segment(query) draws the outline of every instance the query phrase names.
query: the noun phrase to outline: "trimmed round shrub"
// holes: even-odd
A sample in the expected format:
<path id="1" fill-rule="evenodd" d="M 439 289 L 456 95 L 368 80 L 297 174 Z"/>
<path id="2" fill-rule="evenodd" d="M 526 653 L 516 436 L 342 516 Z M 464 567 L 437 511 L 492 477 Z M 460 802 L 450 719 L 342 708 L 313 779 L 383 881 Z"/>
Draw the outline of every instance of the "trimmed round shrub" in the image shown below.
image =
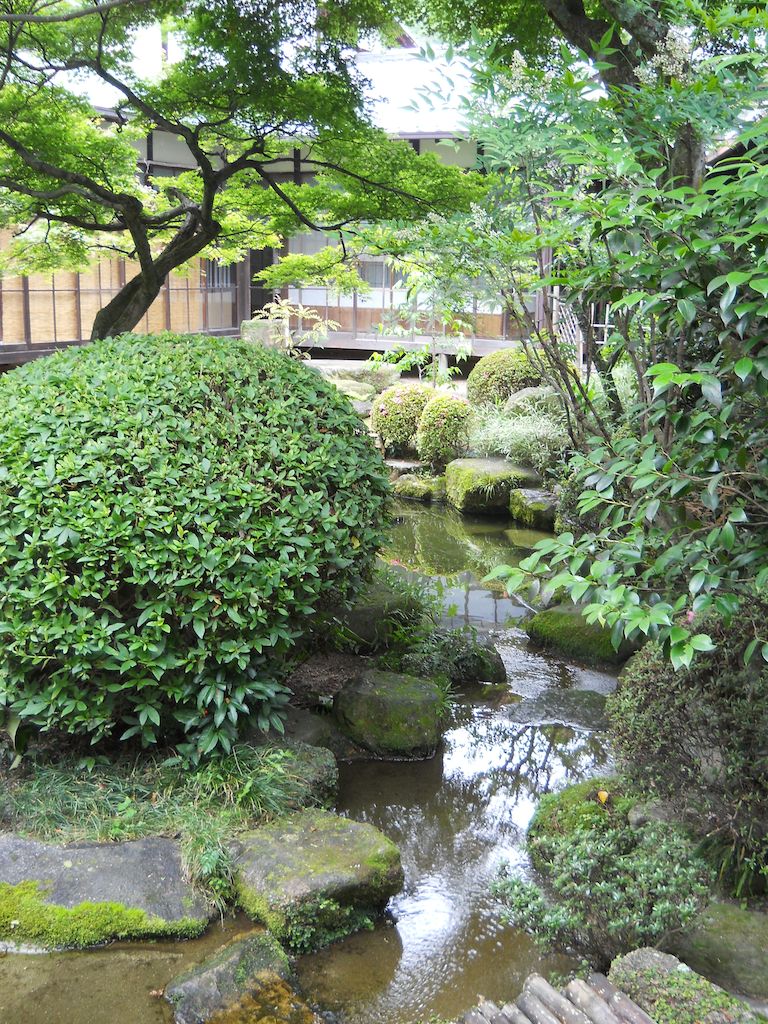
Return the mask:
<path id="1" fill-rule="evenodd" d="M 541 374 L 522 349 L 503 349 L 482 357 L 467 377 L 467 398 L 472 405 L 481 404 L 494 404 L 504 402 L 514 393 L 524 388 L 537 387 L 542 384 Z"/>
<path id="2" fill-rule="evenodd" d="M 373 402 L 371 422 L 372 429 L 381 439 L 387 450 L 399 450 L 413 448 L 417 431 L 423 410 L 435 393 L 433 388 L 426 385 L 415 383 L 403 383 L 387 389 Z"/>
<path id="3" fill-rule="evenodd" d="M 416 436 L 416 447 L 419 458 L 433 466 L 439 467 L 456 458 L 466 450 L 468 443 L 469 418 L 471 410 L 468 402 L 451 395 L 439 394 L 429 400 L 421 415 Z"/>
<path id="4" fill-rule="evenodd" d="M 194 336 L 125 336 L 62 352 L 13 371 L 0 379 L 0 562 L 3 584 L 0 594 L 0 704 L 34 726 L 91 737 L 140 738 L 143 744 L 186 739 L 182 751 L 199 755 L 230 746 L 245 719 L 262 727 L 280 724 L 276 711 L 287 697 L 280 681 L 281 661 L 308 626 L 315 611 L 349 597 L 369 573 L 382 538 L 389 490 L 381 458 L 346 398 L 311 369 L 275 351 L 236 340 Z"/>
<path id="5" fill-rule="evenodd" d="M 650 790 L 691 813 L 701 834 L 708 836 L 704 849 L 738 896 L 766 890 L 768 881 L 768 667 L 758 651 L 746 666 L 743 659 L 748 645 L 764 633 L 768 609 L 768 600 L 757 599 L 741 608 L 738 619 L 727 625 L 713 615 L 696 624 L 697 631 L 709 634 L 716 645 L 715 651 L 699 654 L 691 667 L 674 670 L 667 655 L 656 642 L 649 642 L 627 664 L 621 674 L 618 689 L 608 702 L 612 737 L 616 758 L 625 775 L 645 791 Z"/>

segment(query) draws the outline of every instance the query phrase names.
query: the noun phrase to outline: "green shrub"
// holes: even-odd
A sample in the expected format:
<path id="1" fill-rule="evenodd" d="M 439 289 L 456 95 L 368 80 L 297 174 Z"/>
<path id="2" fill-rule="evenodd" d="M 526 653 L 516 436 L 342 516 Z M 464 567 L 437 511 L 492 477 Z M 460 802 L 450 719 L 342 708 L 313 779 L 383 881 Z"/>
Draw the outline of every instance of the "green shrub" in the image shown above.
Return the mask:
<path id="1" fill-rule="evenodd" d="M 547 895 L 536 885 L 512 877 L 506 869 L 494 889 L 505 903 L 510 921 L 535 935 L 543 945 L 572 950 L 587 958 L 598 969 L 606 969 L 615 957 L 643 945 L 655 945 L 671 933 L 685 927 L 703 906 L 708 892 L 709 873 L 704 861 L 692 855 L 688 838 L 668 825 L 651 824 L 637 832 L 628 825 L 624 800 L 604 805 L 584 798 L 590 805 L 589 813 L 582 813 L 570 803 L 559 821 L 568 828 L 544 827 L 543 820 L 528 838 L 533 860 L 547 874 Z M 552 807 L 547 811 L 552 826 Z"/>
<path id="2" fill-rule="evenodd" d="M 500 456 L 531 467 L 541 474 L 556 469 L 566 456 L 570 441 L 562 420 L 544 414 L 528 415 L 511 414 L 497 408 L 477 410 L 472 421 L 470 436 L 470 448 L 480 456 Z"/>
<path id="3" fill-rule="evenodd" d="M 465 452 L 468 444 L 468 423 L 470 415 L 470 407 L 465 400 L 447 394 L 439 394 L 429 400 L 422 413 L 416 436 L 416 448 L 420 459 L 433 467 L 441 467 Z"/>
<path id="4" fill-rule="evenodd" d="M 708 835 L 705 850 L 738 896 L 765 890 L 768 883 L 768 666 L 760 658 L 743 665 L 746 646 L 765 630 L 768 601 L 755 598 L 728 627 L 716 615 L 697 621 L 696 630 L 710 635 L 717 648 L 699 655 L 692 668 L 673 669 L 661 646 L 651 641 L 630 660 L 620 676 L 619 687 L 608 703 L 615 754 L 624 773 L 639 785 L 685 806 L 699 820 L 702 834 Z"/>
<path id="5" fill-rule="evenodd" d="M 306 629 L 314 610 L 345 599 L 369 573 L 382 538 L 388 491 L 381 460 L 345 397 L 311 369 L 272 350 L 236 340 L 166 335 L 110 339 L 34 362 L 0 377 L 0 564 L 4 581 L 0 597 L 0 702 L 29 724 L 90 737 L 139 737 L 144 745 L 187 738 L 185 752 L 194 755 L 230 748 L 242 719 L 280 726 L 276 712 L 287 697 L 276 677 L 280 661 Z"/>
<path id="6" fill-rule="evenodd" d="M 524 388 L 541 386 L 542 382 L 541 374 L 522 349 L 503 349 L 482 357 L 467 377 L 467 398 L 472 405 L 483 404 L 495 404 L 503 402 L 512 394 Z"/>
<path id="7" fill-rule="evenodd" d="M 387 449 L 395 450 L 410 449 L 414 447 L 416 435 L 422 413 L 426 405 L 435 396 L 435 391 L 430 386 L 414 383 L 402 383 L 385 390 L 373 403 L 371 422 L 373 432 L 379 436 Z"/>

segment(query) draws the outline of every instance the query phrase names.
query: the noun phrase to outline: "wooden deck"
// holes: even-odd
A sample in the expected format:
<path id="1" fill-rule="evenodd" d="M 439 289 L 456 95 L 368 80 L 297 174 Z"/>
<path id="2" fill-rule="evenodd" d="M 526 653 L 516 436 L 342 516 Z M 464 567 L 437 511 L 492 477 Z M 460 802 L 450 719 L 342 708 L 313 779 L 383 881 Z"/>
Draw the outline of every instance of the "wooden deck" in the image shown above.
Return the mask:
<path id="1" fill-rule="evenodd" d="M 624 994 L 617 989 L 602 974 L 592 973 L 586 981 L 579 979 L 571 980 L 562 992 L 558 992 L 540 975 L 533 974 L 529 976 L 519 997 L 514 1002 L 501 1006 L 482 998 L 477 1008 L 467 1012 L 458 1024 L 655 1024 L 654 1020 Z"/>

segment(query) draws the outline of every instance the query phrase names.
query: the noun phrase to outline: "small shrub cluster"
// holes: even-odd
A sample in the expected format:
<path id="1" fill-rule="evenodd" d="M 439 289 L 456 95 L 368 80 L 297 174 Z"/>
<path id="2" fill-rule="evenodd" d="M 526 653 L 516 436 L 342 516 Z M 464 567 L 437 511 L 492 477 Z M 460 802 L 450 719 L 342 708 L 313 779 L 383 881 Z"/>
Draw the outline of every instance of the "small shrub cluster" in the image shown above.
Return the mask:
<path id="1" fill-rule="evenodd" d="M 612 738 L 617 760 L 627 777 L 664 798 L 673 798 L 696 816 L 700 832 L 708 837 L 704 849 L 737 896 L 768 889 L 768 665 L 758 657 L 744 665 L 746 647 L 764 632 L 768 610 L 768 601 L 756 597 L 729 625 L 714 614 L 697 623 L 697 631 L 710 635 L 716 648 L 699 654 L 692 668 L 674 670 L 659 643 L 649 642 L 630 660 L 620 676 L 619 687 L 608 703 Z"/>
<path id="2" fill-rule="evenodd" d="M 389 491 L 382 461 L 346 398 L 310 368 L 275 351 L 237 340 L 196 336 L 127 336 L 39 359 L 0 377 L 0 702 L 16 720 L 45 730 L 58 729 L 96 741 L 104 737 L 177 742 L 193 757 L 231 748 L 243 719 L 276 728 L 285 694 L 277 676 L 280 663 L 319 608 L 344 600 L 368 576 L 383 537 Z"/>
<path id="3" fill-rule="evenodd" d="M 387 389 L 373 402 L 371 424 L 373 432 L 379 436 L 387 450 L 400 451 L 413 448 L 420 420 L 425 407 L 435 394 L 434 389 L 426 385 L 415 383 L 403 383 Z"/>
<path id="4" fill-rule="evenodd" d="M 467 398 L 472 405 L 498 404 L 503 402 L 514 393 L 524 388 L 541 386 L 542 382 L 541 374 L 522 349 L 504 349 L 482 357 L 467 377 Z"/>
<path id="5" fill-rule="evenodd" d="M 542 821 L 531 833 L 529 843 L 534 862 L 547 874 L 547 895 L 536 885 L 511 876 L 507 868 L 494 889 L 506 906 L 511 922 L 535 935 L 543 945 L 572 950 L 587 958 L 596 968 L 604 971 L 615 957 L 641 946 L 654 945 L 687 925 L 703 906 L 709 891 L 710 876 L 706 863 L 692 854 L 689 839 L 669 825 L 650 824 L 638 832 L 629 827 L 623 802 L 602 804 L 582 792 L 565 815 L 554 815 L 547 828 Z M 589 813 L 581 813 L 579 803 L 592 803 Z"/>
<path id="6" fill-rule="evenodd" d="M 555 469 L 563 460 L 569 447 L 569 437 L 561 420 L 542 414 L 512 414 L 495 408 L 480 411 L 474 416 L 470 437 L 470 447 L 480 456 L 500 456 L 531 467 L 541 474 Z"/>
<path id="7" fill-rule="evenodd" d="M 466 451 L 468 444 L 468 430 L 470 414 L 470 406 L 463 399 L 447 394 L 438 394 L 427 403 L 421 415 L 416 436 L 416 447 L 419 458 L 434 468 L 440 468 Z"/>

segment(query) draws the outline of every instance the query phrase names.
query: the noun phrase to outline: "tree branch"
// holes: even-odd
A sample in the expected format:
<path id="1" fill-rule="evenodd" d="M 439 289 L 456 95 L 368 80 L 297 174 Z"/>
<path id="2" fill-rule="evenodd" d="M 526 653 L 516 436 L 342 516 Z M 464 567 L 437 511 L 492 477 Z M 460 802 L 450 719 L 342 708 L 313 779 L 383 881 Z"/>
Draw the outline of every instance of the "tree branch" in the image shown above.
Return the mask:
<path id="1" fill-rule="evenodd" d="M 29 13 L 13 14 L 0 14 L 0 23 L 42 24 L 47 23 L 64 23 L 90 16 L 94 14 L 102 14 L 107 11 L 117 8 L 143 6 L 149 4 L 153 0 L 103 0 L 91 6 L 77 9 L 58 14 L 42 15 Z"/>

